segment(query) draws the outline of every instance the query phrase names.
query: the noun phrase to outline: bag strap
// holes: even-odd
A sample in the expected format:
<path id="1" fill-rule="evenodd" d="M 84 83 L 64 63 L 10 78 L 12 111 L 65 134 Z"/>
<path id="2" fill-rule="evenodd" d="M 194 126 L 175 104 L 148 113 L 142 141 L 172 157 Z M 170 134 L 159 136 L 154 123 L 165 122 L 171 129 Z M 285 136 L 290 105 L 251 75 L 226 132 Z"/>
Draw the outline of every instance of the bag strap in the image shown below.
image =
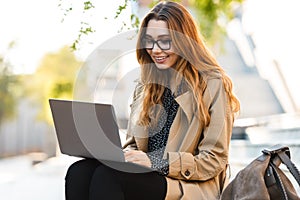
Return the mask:
<path id="1" fill-rule="evenodd" d="M 297 182 L 300 187 L 300 173 L 295 164 L 291 161 L 290 157 L 290 152 L 289 147 L 280 145 L 275 145 L 269 149 L 265 149 L 262 151 L 263 153 L 271 156 L 271 158 L 278 156 L 283 164 L 285 164 L 288 169 L 293 176 Z"/>
<path id="2" fill-rule="evenodd" d="M 279 152 L 278 155 L 280 159 L 286 166 L 297 182 L 300 187 L 300 175 L 299 171 L 296 166 L 284 152 Z"/>
<path id="3" fill-rule="evenodd" d="M 270 166 L 273 171 L 274 177 L 276 181 L 276 183 L 278 187 L 280 190 L 282 196 L 281 196 L 283 200 L 288 200 L 288 196 L 285 188 L 283 184 L 279 174 L 274 163 L 270 162 Z"/>

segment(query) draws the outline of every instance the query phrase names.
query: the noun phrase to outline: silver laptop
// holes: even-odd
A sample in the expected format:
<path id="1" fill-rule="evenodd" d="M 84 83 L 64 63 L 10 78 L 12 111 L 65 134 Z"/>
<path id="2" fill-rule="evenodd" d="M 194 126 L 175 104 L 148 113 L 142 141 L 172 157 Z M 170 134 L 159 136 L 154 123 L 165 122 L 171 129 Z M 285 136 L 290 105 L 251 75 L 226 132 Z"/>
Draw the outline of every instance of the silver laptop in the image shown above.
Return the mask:
<path id="1" fill-rule="evenodd" d="M 55 99 L 49 99 L 49 101 L 59 146 L 62 153 L 72 156 L 97 159 L 115 168 L 118 168 L 122 170 L 133 172 L 145 172 L 153 169 L 138 165 L 133 163 L 125 162 L 124 154 L 122 149 L 120 136 L 113 105 L 78 101 Z"/>

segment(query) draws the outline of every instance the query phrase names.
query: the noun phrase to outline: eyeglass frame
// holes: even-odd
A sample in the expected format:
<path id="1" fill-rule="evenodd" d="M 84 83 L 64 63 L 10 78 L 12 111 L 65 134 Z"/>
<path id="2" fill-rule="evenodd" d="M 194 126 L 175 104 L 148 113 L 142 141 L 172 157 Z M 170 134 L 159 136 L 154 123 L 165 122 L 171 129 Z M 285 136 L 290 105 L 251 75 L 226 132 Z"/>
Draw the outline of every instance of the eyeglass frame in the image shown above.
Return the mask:
<path id="1" fill-rule="evenodd" d="M 171 48 L 171 44 L 172 40 L 170 39 L 162 39 L 156 40 L 144 38 L 142 40 L 142 45 L 144 49 L 151 50 L 153 49 L 155 44 L 162 50 L 170 50 Z M 160 42 L 163 41 L 168 41 L 169 45 L 169 48 L 161 48 L 161 45 L 160 47 L 159 42 Z M 144 47 L 147 46 L 143 43 L 145 43 L 145 40 L 151 40 L 152 42 L 152 47 L 150 48 Z"/>

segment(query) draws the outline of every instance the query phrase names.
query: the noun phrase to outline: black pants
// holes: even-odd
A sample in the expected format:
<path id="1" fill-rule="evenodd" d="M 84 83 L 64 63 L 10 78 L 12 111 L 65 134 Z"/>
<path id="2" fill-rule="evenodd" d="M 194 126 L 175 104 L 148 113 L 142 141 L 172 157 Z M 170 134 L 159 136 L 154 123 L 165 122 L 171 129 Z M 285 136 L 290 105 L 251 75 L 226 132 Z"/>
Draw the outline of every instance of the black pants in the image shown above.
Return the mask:
<path id="1" fill-rule="evenodd" d="M 142 200 L 163 200 L 165 197 L 167 189 L 167 184 L 165 178 L 156 172 L 138 173 L 123 172 L 109 167 L 96 160 L 90 159 L 83 159 L 72 164 L 68 169 L 65 180 L 65 194 L 67 200 L 89 200 L 87 199 L 98 200 Z"/>

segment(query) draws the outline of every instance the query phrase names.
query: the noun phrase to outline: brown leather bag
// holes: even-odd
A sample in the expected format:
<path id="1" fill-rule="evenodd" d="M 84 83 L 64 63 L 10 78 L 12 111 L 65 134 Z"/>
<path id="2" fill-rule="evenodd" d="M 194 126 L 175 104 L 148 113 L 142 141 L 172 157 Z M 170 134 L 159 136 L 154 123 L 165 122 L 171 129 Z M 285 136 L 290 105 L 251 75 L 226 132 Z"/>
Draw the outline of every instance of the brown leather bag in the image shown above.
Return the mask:
<path id="1" fill-rule="evenodd" d="M 300 187 L 300 174 L 298 170 L 294 164 L 290 159 L 290 149 L 286 146 L 276 145 L 271 148 L 262 150 L 263 154 L 257 158 L 239 172 L 233 180 L 229 184 L 225 189 L 222 194 L 220 199 L 223 200 L 291 200 L 300 200 L 295 189 L 291 182 L 285 174 L 279 167 L 281 163 L 285 164 L 290 172 L 296 180 Z"/>

